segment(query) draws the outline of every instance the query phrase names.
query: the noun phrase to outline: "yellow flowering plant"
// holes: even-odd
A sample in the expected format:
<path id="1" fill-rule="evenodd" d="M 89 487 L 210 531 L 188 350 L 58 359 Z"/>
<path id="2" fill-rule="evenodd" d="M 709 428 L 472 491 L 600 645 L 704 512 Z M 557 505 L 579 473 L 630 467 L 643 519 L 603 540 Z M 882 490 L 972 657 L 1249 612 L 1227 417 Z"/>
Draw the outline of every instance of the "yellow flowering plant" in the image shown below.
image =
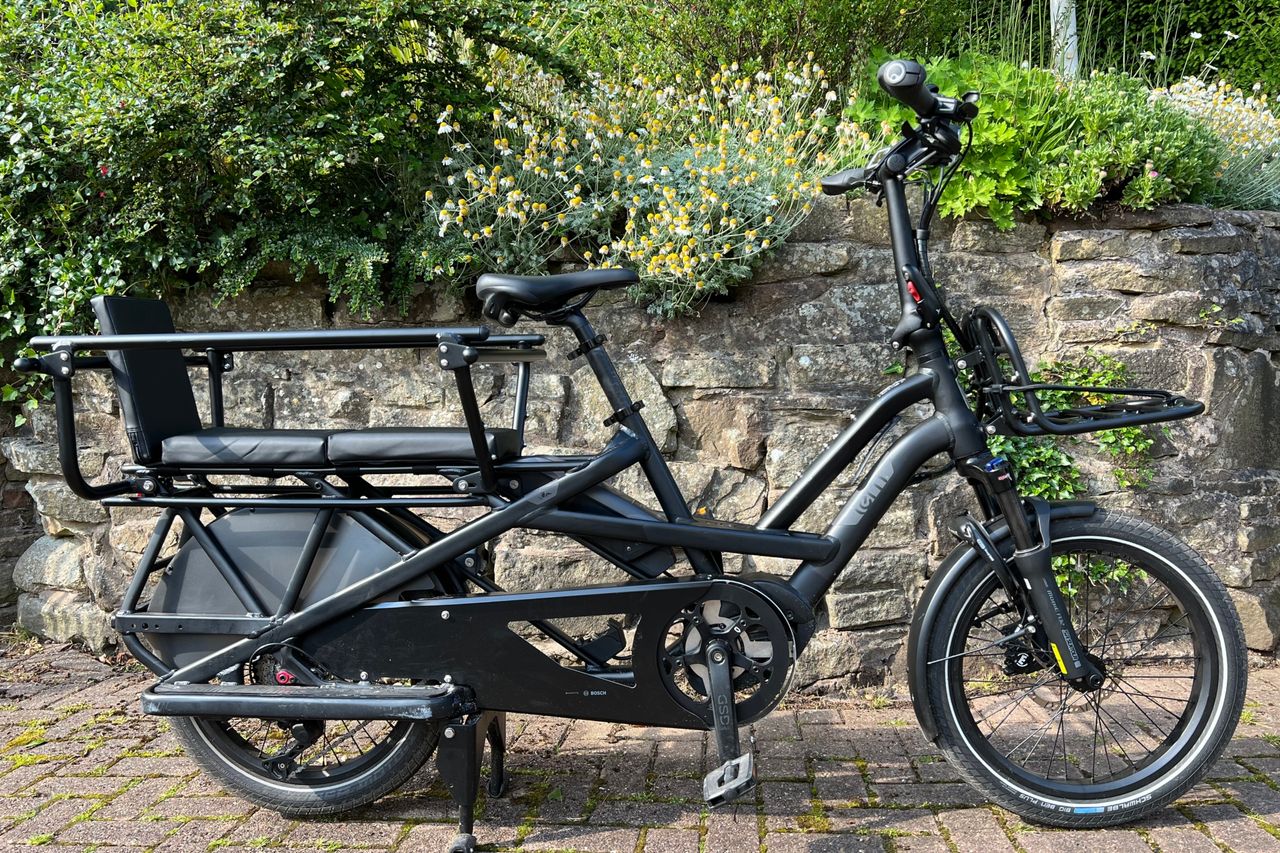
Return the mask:
<path id="1" fill-rule="evenodd" d="M 758 259 L 781 243 L 809 211 L 819 176 L 871 147 L 870 136 L 839 120 L 838 96 L 817 65 L 793 64 L 777 74 L 740 75 L 733 66 L 705 79 L 661 81 L 638 75 L 623 83 L 594 78 L 576 91 L 545 71 L 514 75 L 488 120 L 485 136 L 469 135 L 449 108 L 438 116 L 438 133 L 453 140 L 439 186 L 427 193 L 418 267 L 424 277 L 460 282 L 483 271 L 542 272 L 552 265 L 630 266 L 642 274 L 634 295 L 662 317 L 677 314 L 747 278 Z M 541 104 L 542 112 L 518 104 Z"/>
<path id="2" fill-rule="evenodd" d="M 1224 143 L 1216 181 L 1206 193 L 1206 199 L 1215 206 L 1242 208 L 1280 208 L 1280 120 L 1260 86 L 1250 93 L 1222 81 L 1207 82 L 1195 77 L 1187 77 L 1165 89 L 1154 89 L 1153 97 L 1167 100 L 1207 125 Z"/>

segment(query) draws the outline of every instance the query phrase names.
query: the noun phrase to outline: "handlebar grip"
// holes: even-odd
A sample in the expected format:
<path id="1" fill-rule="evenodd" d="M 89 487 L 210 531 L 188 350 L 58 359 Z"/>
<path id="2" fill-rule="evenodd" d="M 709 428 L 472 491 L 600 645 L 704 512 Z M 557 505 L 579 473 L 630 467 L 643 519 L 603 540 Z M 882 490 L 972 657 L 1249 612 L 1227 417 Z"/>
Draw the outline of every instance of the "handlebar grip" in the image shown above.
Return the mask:
<path id="1" fill-rule="evenodd" d="M 910 108 L 921 118 L 928 118 L 938 109 L 938 97 L 926 87 L 927 76 L 925 68 L 915 61 L 898 59 L 884 63 L 877 72 L 877 80 L 882 89 L 892 97 Z"/>
<path id="2" fill-rule="evenodd" d="M 832 196 L 844 194 L 853 189 L 865 187 L 868 179 L 872 175 L 872 170 L 864 168 L 850 168 L 830 176 L 820 178 L 820 184 L 823 194 Z"/>

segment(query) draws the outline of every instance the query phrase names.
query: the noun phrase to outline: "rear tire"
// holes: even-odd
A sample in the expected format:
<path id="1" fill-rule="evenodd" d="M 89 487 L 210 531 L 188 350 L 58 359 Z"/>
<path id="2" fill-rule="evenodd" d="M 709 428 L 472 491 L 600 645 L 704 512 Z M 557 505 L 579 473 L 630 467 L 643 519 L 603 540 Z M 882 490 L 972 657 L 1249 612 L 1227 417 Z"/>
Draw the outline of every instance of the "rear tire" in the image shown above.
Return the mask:
<path id="1" fill-rule="evenodd" d="M 256 737 L 245 737 L 255 724 L 265 725 L 269 737 L 273 721 L 243 720 L 216 720 L 176 716 L 171 722 L 173 732 L 192 760 L 233 794 L 286 816 L 298 818 L 337 814 L 361 807 L 401 787 L 427 760 L 437 746 L 440 728 L 436 723 L 400 721 L 393 724 L 366 721 L 379 726 L 378 733 L 370 736 L 368 751 L 347 764 L 334 766 L 332 760 L 318 769 L 304 769 L 289 778 L 279 778 L 269 773 Z M 325 721 L 325 727 L 345 726 L 347 731 L 364 721 Z M 336 757 L 336 747 L 329 751 Z M 326 759 L 322 751 L 317 758 Z"/>
<path id="2" fill-rule="evenodd" d="M 1248 660 L 1238 616 L 1220 579 L 1191 547 L 1150 523 L 1102 510 L 1089 518 L 1054 521 L 1051 532 L 1054 565 L 1084 649 L 1101 661 L 1108 678 L 1098 691 L 1079 692 L 1063 682 L 1053 661 L 1033 634 L 996 646 L 993 641 L 1009 634 L 1020 618 L 987 562 L 977 560 L 954 584 L 927 639 L 927 694 L 942 750 L 954 768 L 994 802 L 1035 823 L 1078 828 L 1124 824 L 1163 807 L 1192 787 L 1220 755 L 1235 729 L 1245 696 Z"/>

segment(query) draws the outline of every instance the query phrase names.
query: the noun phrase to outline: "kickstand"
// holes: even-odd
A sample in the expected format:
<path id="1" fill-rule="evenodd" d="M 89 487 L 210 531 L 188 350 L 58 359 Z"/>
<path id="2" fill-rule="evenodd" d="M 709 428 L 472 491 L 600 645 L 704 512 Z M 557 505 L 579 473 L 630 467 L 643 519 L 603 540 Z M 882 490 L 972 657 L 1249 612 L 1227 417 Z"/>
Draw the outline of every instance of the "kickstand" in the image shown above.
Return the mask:
<path id="1" fill-rule="evenodd" d="M 706 657 L 709 690 L 718 750 L 721 765 L 704 777 L 704 800 L 713 808 L 730 804 L 755 788 L 755 783 L 752 751 L 741 752 L 740 746 L 732 681 L 732 654 L 727 644 L 717 639 L 707 644 Z"/>
<path id="2" fill-rule="evenodd" d="M 447 849 L 447 853 L 473 853 L 477 845 L 474 834 L 475 802 L 479 791 L 480 769 L 485 742 L 490 743 L 491 771 L 487 793 L 492 797 L 500 797 L 507 785 L 504 768 L 505 746 L 505 713 L 488 711 L 466 717 L 452 720 L 444 726 L 438 746 L 436 760 L 438 770 L 459 808 L 459 833 Z"/>

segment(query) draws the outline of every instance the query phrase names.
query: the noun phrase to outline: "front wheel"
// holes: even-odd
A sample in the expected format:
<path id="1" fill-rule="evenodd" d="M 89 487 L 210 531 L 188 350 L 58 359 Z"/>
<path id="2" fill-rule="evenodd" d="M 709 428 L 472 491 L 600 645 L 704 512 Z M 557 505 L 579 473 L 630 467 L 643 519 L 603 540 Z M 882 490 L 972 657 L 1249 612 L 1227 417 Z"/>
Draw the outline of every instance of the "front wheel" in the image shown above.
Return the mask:
<path id="1" fill-rule="evenodd" d="M 1194 785 L 1224 749 L 1237 723 L 1245 696 L 1247 659 L 1239 618 L 1221 581 L 1190 547 L 1152 524 L 1102 510 L 1089 518 L 1054 521 L 1051 532 L 1053 567 L 1085 651 L 1106 674 L 1098 690 L 1079 691 L 1064 681 L 1039 632 L 1005 642 L 1022 618 L 987 562 L 974 563 L 954 585 L 927 639 L 927 690 L 941 749 L 958 772 L 997 803 L 1031 821 L 1066 827 L 1094 827 L 1126 823 L 1164 806 Z"/>

